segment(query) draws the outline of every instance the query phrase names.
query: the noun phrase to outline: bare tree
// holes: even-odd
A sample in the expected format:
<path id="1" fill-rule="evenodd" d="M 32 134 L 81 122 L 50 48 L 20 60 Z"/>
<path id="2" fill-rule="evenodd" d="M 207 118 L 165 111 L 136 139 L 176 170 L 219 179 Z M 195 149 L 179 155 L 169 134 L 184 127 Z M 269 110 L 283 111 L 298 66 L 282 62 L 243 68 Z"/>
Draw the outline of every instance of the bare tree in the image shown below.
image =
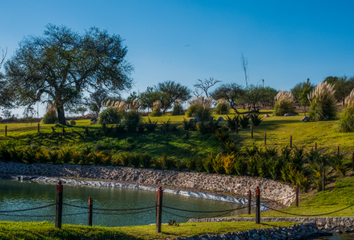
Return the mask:
<path id="1" fill-rule="evenodd" d="M 1 69 L 1 68 L 5 60 L 7 53 L 7 47 L 6 50 L 2 49 L 2 56 L 0 62 L 0 71 Z"/>
<path id="2" fill-rule="evenodd" d="M 195 94 L 196 93 L 198 93 L 197 89 L 201 89 L 205 93 L 206 97 L 209 97 L 208 90 L 215 85 L 220 82 L 222 82 L 223 81 L 212 78 L 210 78 L 208 79 L 201 80 L 201 79 L 196 80 L 199 82 L 196 84 L 194 84 L 194 86 L 196 89 L 195 93 L 194 93 L 193 91 L 194 95 L 198 96 Z"/>
<path id="3" fill-rule="evenodd" d="M 248 77 L 247 72 L 248 64 L 248 60 L 246 59 L 245 58 L 243 54 L 241 54 L 241 61 L 242 67 L 244 71 L 245 77 L 246 88 L 248 88 Z"/>
<path id="4" fill-rule="evenodd" d="M 198 98 L 202 96 L 202 92 L 199 92 L 198 88 L 195 88 L 194 92 L 193 90 L 192 93 L 196 98 Z"/>

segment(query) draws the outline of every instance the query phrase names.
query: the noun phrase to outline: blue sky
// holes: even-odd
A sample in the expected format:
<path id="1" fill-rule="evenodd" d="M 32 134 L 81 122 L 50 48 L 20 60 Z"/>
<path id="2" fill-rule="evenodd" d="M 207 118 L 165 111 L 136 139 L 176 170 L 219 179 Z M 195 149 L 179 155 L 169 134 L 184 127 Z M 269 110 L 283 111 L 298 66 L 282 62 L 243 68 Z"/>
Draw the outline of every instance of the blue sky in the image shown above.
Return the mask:
<path id="1" fill-rule="evenodd" d="M 244 77 L 240 59 L 242 52 L 248 60 L 248 68 L 250 83 L 256 84 L 265 79 L 265 85 L 281 90 L 290 90 L 295 84 L 308 78 L 314 83 L 318 83 L 328 76 L 354 76 L 354 21 L 351 16 L 354 8 L 354 1 L 186 1 L 182 0 L 146 1 L 38 1 L 10 1 L 0 0 L 0 48 L 8 47 L 8 57 L 10 57 L 23 37 L 30 35 L 42 35 L 46 25 L 50 23 L 69 27 L 78 32 L 82 32 L 92 26 L 107 30 L 111 34 L 118 34 L 123 38 L 129 50 L 127 58 L 133 65 L 135 69 L 132 75 L 135 83 L 133 90 L 143 92 L 147 87 L 166 80 L 174 80 L 192 88 L 196 80 L 213 77 L 226 83 L 233 82 L 244 84 Z"/>

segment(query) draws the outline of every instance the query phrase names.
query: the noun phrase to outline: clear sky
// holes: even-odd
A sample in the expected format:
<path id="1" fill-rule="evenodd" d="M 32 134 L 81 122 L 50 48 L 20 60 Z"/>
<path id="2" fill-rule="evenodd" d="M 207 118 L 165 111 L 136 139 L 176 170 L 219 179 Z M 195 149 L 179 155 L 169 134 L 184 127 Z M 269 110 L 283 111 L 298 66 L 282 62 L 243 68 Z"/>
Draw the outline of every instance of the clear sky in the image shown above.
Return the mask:
<path id="1" fill-rule="evenodd" d="M 248 60 L 248 68 L 250 83 L 256 84 L 265 79 L 265 85 L 281 90 L 290 90 L 295 84 L 308 78 L 314 83 L 318 83 L 328 76 L 354 76 L 354 20 L 353 15 L 354 1 L 215 1 L 203 0 L 199 1 L 171 0 L 155 1 L 151 0 L 107 1 L 63 1 L 42 1 L 38 0 L 32 1 L 0 0 L 0 48 L 8 47 L 8 58 L 12 55 L 22 38 L 29 35 L 42 35 L 47 24 L 64 25 L 78 32 L 82 32 L 92 26 L 107 30 L 111 34 L 118 34 L 123 38 L 129 50 L 127 58 L 133 65 L 135 69 L 132 75 L 135 83 L 133 90 L 143 92 L 147 87 L 166 80 L 174 80 L 192 88 L 196 80 L 213 77 L 221 80 L 225 83 L 236 82 L 244 85 L 244 74 L 240 62 L 241 52 Z"/>

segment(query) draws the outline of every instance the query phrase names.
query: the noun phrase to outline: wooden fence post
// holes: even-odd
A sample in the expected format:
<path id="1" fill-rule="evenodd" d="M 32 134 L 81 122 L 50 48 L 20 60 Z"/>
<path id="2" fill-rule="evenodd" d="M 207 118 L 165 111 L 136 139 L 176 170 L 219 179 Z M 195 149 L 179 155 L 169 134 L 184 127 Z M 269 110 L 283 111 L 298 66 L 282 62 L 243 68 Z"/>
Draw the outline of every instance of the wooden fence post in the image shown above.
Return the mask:
<path id="1" fill-rule="evenodd" d="M 297 183 L 296 185 L 296 207 L 298 207 L 299 199 L 299 187 Z"/>
<path id="2" fill-rule="evenodd" d="M 251 214 L 251 198 L 252 194 L 251 196 L 251 190 L 249 190 L 248 193 L 248 214 Z"/>
<path id="3" fill-rule="evenodd" d="M 315 151 L 317 151 L 317 143 L 315 143 Z"/>
<path id="4" fill-rule="evenodd" d="M 156 215 L 156 233 L 160 233 L 161 232 L 161 228 L 162 212 L 162 207 L 163 191 L 161 185 L 158 190 L 157 196 L 157 200 Z"/>
<path id="5" fill-rule="evenodd" d="M 5 125 L 5 137 L 7 137 L 7 125 Z"/>
<path id="6" fill-rule="evenodd" d="M 322 171 L 322 191 L 325 191 L 325 173 L 326 172 Z"/>
<path id="7" fill-rule="evenodd" d="M 290 148 L 292 148 L 292 135 L 290 135 Z"/>
<path id="8" fill-rule="evenodd" d="M 250 127 L 251 131 L 251 138 L 253 138 L 253 126 Z"/>
<path id="9" fill-rule="evenodd" d="M 91 197 L 89 197 L 88 204 L 88 226 L 92 226 L 93 212 L 93 201 Z"/>
<path id="10" fill-rule="evenodd" d="M 61 181 L 59 181 L 57 186 L 56 189 L 56 208 L 55 223 L 55 227 L 61 229 L 62 221 L 62 212 L 63 194 L 63 186 Z"/>
<path id="11" fill-rule="evenodd" d="M 40 133 L 40 123 L 38 123 L 38 133 Z"/>
<path id="12" fill-rule="evenodd" d="M 337 154 L 340 155 L 340 147 L 338 145 L 337 150 Z"/>
<path id="13" fill-rule="evenodd" d="M 256 191 L 256 224 L 260 224 L 260 191 L 259 186 L 257 186 Z"/>
<path id="14" fill-rule="evenodd" d="M 236 120 L 235 125 L 236 134 L 238 134 L 238 124 Z"/>
<path id="15" fill-rule="evenodd" d="M 264 145 L 266 145 L 266 133 L 264 133 Z"/>

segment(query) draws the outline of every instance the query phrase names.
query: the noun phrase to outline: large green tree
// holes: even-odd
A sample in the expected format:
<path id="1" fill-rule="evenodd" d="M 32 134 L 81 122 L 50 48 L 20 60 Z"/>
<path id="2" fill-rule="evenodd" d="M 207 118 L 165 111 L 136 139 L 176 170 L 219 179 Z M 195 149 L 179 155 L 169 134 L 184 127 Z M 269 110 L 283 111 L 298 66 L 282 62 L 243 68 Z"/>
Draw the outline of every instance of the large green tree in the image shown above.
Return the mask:
<path id="1" fill-rule="evenodd" d="M 155 91 L 161 92 L 160 93 L 161 101 L 163 109 L 163 113 L 165 114 L 166 110 L 170 108 L 171 108 L 172 104 L 178 99 L 182 101 L 182 102 L 187 100 L 192 97 L 191 96 L 191 90 L 187 88 L 187 87 L 173 81 L 169 80 L 158 84 L 159 85 L 155 86 Z"/>
<path id="2" fill-rule="evenodd" d="M 44 32 L 44 36 L 35 37 L 31 36 L 26 38 L 22 41 L 11 59 L 5 63 L 5 67 L 6 79 L 17 100 L 16 104 L 24 106 L 32 105 L 39 101 L 54 103 L 57 109 L 58 119 L 61 124 L 65 124 L 65 107 L 75 103 L 82 95 L 83 91 L 101 89 L 121 90 L 131 88 L 132 80 L 129 76 L 133 69 L 132 67 L 125 59 L 127 52 L 127 47 L 123 45 L 123 39 L 118 35 L 110 35 L 105 31 L 101 31 L 97 28 L 93 27 L 88 30 L 83 34 L 79 34 L 64 26 L 48 25 Z"/>
<path id="3" fill-rule="evenodd" d="M 160 92 L 155 90 L 153 87 L 147 87 L 147 89 L 146 91 L 141 93 L 138 97 L 140 104 L 143 109 L 148 108 L 152 109 L 153 107 L 154 102 L 155 102 L 158 100 L 162 101 L 162 97 Z"/>
<path id="4" fill-rule="evenodd" d="M 323 80 L 332 85 L 334 85 L 335 93 L 335 97 L 337 101 L 342 103 L 344 107 L 345 101 L 345 99 L 350 93 L 354 87 L 354 77 L 348 79 L 348 77 L 346 76 L 340 77 L 336 77 L 330 76 Z"/>
<path id="5" fill-rule="evenodd" d="M 309 106 L 310 106 L 310 102 L 308 99 L 308 94 L 312 92 L 315 87 L 316 86 L 312 84 L 308 78 L 306 82 L 302 82 L 297 84 L 291 89 L 291 93 L 294 95 L 295 99 L 299 106 L 303 106 L 304 108 L 304 114 L 306 117 L 306 107 Z"/>
<path id="6" fill-rule="evenodd" d="M 223 99 L 229 102 L 230 107 L 235 110 L 236 113 L 240 114 L 237 109 L 237 105 L 240 105 L 244 103 L 246 91 L 239 85 L 235 83 L 226 83 L 228 84 L 223 84 L 216 89 L 215 90 L 215 91 L 211 93 L 212 98 L 216 100 Z"/>

